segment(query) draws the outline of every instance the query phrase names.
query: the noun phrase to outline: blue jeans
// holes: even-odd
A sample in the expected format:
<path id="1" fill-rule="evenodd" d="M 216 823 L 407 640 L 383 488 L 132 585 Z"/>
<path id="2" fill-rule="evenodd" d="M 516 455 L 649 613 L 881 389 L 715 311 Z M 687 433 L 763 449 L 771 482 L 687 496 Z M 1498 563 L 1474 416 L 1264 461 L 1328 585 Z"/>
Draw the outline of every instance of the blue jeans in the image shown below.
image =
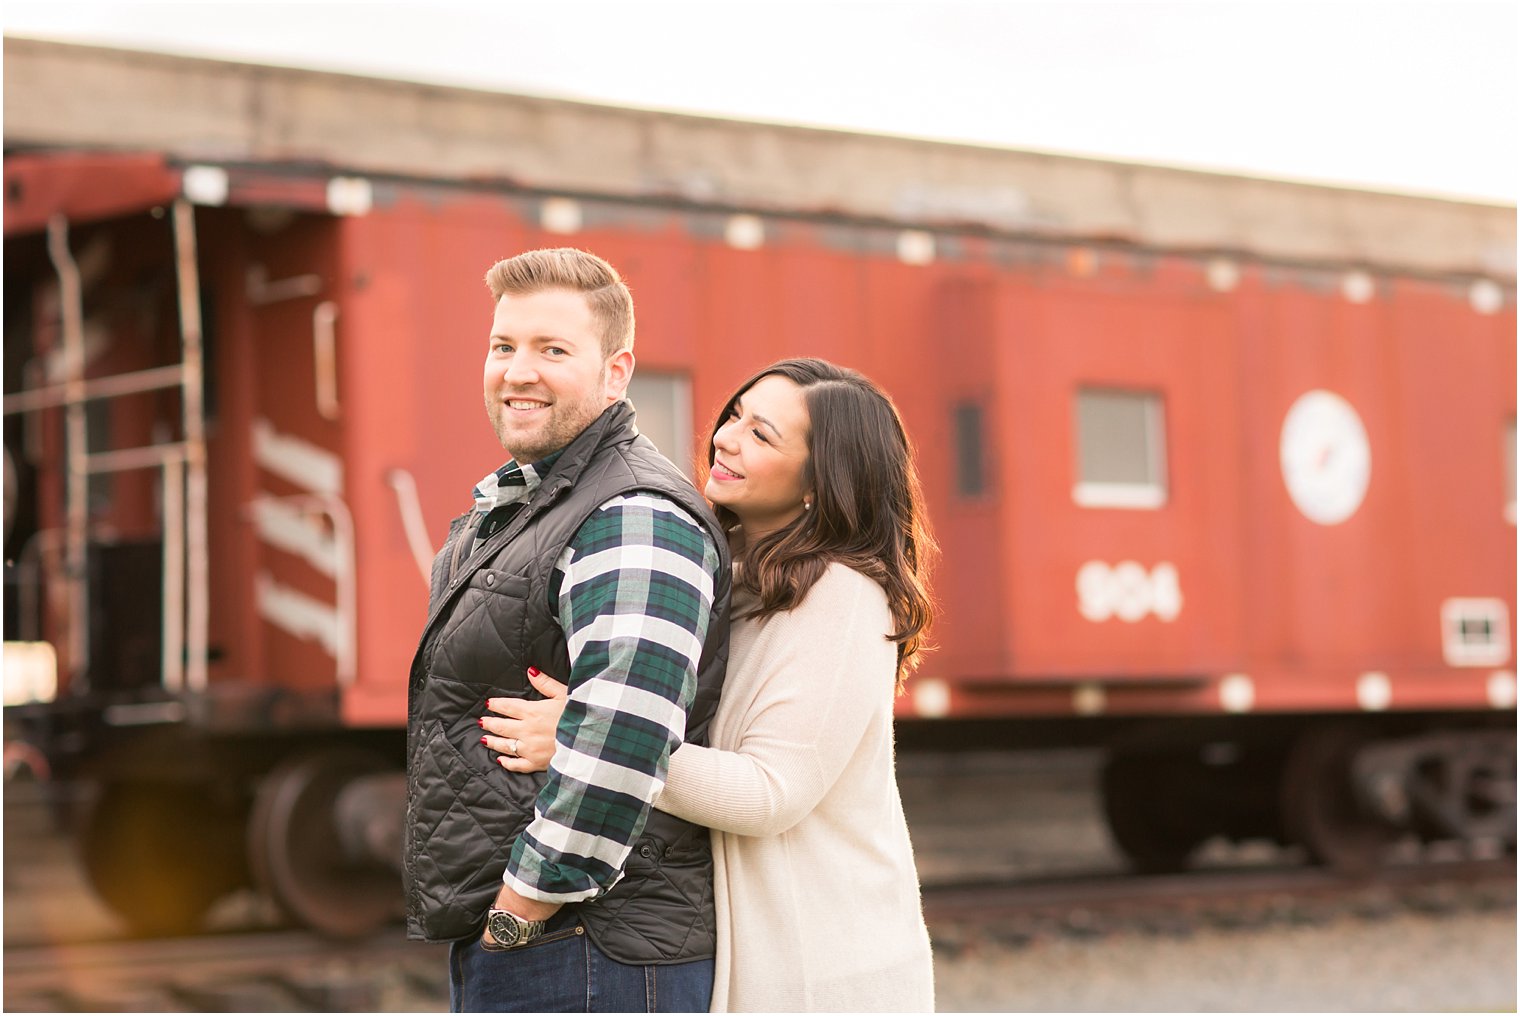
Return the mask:
<path id="1" fill-rule="evenodd" d="M 707 1012 L 710 1005 L 714 968 L 712 958 L 673 965 L 626 965 L 611 959 L 598 949 L 572 911 L 562 911 L 549 921 L 544 934 L 531 944 L 516 949 L 497 951 L 483 948 L 478 937 L 453 942 L 450 951 L 451 1012 Z"/>

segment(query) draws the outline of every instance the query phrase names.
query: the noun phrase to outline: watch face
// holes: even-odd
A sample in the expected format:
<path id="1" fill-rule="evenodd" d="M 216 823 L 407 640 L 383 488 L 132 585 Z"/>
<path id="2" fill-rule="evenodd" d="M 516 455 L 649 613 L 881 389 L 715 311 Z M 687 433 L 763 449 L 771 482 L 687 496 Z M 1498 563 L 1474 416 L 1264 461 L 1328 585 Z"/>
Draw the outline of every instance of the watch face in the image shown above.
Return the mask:
<path id="1" fill-rule="evenodd" d="M 1306 518 L 1321 525 L 1335 525 L 1351 517 L 1363 502 L 1370 479 L 1370 449 L 1365 429 L 1356 411 L 1344 398 L 1329 391 L 1315 390 L 1302 395 L 1291 407 L 1283 423 L 1280 441 L 1280 462 L 1284 480 L 1293 503 Z"/>
<path id="2" fill-rule="evenodd" d="M 491 914 L 488 924 L 488 928 L 492 937 L 502 946 L 511 946 L 516 944 L 521 934 L 521 930 L 517 922 L 508 914 L 498 912 Z"/>

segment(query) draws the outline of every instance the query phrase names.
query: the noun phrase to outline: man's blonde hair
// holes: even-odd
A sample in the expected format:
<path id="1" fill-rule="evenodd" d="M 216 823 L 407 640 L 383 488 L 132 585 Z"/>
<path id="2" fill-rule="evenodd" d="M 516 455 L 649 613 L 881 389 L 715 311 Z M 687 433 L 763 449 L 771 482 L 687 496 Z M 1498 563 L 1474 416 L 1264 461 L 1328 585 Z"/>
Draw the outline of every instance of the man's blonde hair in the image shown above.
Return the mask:
<path id="1" fill-rule="evenodd" d="M 633 302 L 630 291 L 613 266 L 594 254 L 574 248 L 555 248 L 529 251 L 495 263 L 484 277 L 495 302 L 505 295 L 527 295 L 548 289 L 560 288 L 582 293 L 601 332 L 601 345 L 604 359 L 633 346 L 635 325 Z"/>

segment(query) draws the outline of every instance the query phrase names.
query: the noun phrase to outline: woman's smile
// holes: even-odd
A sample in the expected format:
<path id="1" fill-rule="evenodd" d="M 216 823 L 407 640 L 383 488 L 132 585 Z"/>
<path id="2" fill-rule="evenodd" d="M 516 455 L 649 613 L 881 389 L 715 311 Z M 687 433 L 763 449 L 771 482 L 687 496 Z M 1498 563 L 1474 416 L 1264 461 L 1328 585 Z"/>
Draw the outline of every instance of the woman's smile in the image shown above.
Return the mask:
<path id="1" fill-rule="evenodd" d="M 712 477 L 721 482 L 730 482 L 744 479 L 743 475 L 725 465 L 719 461 L 714 461 L 712 468 Z"/>

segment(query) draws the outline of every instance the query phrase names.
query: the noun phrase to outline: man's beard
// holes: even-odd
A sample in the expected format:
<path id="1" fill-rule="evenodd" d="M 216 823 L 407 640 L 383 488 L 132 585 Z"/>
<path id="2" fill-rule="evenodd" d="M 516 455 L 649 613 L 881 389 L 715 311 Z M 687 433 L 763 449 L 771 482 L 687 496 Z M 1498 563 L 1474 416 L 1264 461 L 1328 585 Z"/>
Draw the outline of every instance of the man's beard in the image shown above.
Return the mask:
<path id="1" fill-rule="evenodd" d="M 487 400 L 488 415 L 494 431 L 503 448 L 520 464 L 530 464 L 541 460 L 567 446 L 606 409 L 607 402 L 598 394 L 604 390 L 605 370 L 599 376 L 594 390 L 582 401 L 573 403 L 557 399 L 548 409 L 548 419 L 531 431 L 509 432 L 505 425 L 511 410 L 499 398 Z"/>

